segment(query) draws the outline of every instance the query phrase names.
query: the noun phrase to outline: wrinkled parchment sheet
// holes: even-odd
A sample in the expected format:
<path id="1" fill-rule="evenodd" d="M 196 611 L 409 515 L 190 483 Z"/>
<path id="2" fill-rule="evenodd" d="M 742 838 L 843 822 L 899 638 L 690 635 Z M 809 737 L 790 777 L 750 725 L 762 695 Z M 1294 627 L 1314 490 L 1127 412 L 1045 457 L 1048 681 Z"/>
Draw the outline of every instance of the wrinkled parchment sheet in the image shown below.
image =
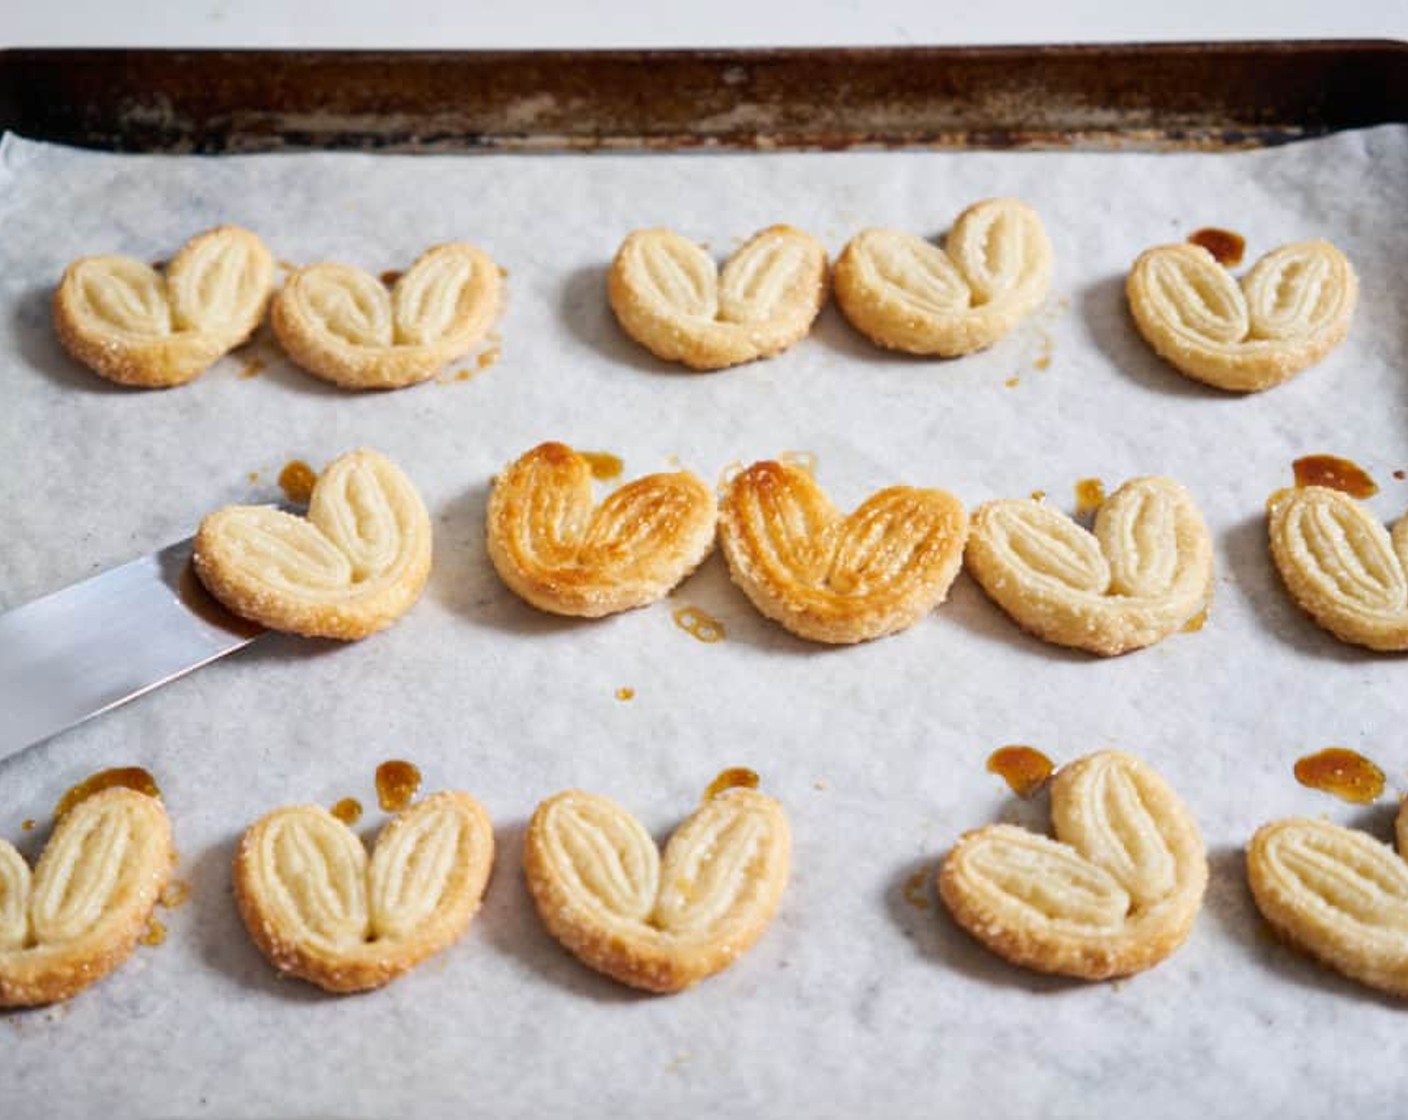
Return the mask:
<path id="1" fill-rule="evenodd" d="M 1266 552 L 1263 504 L 1299 455 L 1330 451 L 1359 460 L 1383 488 L 1370 505 L 1388 522 L 1408 507 L 1408 315 L 1403 276 L 1408 130 L 1386 128 L 1245 154 L 936 153 L 426 158 L 332 154 L 228 158 L 113 157 L 7 138 L 0 153 L 0 519 L 0 608 L 14 606 L 190 534 L 203 514 L 225 503 L 277 500 L 279 467 L 372 445 L 399 461 L 419 487 L 435 522 L 435 568 L 421 603 L 392 630 L 352 646 L 276 636 L 0 765 L 0 833 L 36 855 L 57 796 L 96 768 L 140 764 L 156 774 L 174 823 L 189 902 L 160 915 L 170 935 L 66 1007 L 0 1016 L 0 1112 L 17 1117 L 745 1116 L 1388 1115 L 1401 1101 L 1405 1011 L 1292 955 L 1269 938 L 1245 888 L 1242 847 L 1256 826 L 1281 814 L 1323 815 L 1388 836 L 1392 803 L 1356 809 L 1294 782 L 1294 759 L 1331 743 L 1359 749 L 1384 766 L 1396 791 L 1408 778 L 1403 661 L 1341 646 L 1289 604 Z M 1029 639 L 962 575 L 944 606 L 903 636 L 836 650 L 797 641 L 753 611 L 715 556 L 667 602 L 599 622 L 538 614 L 502 587 L 485 556 L 483 515 L 493 472 L 545 438 L 621 455 L 628 478 L 681 463 L 713 481 L 727 465 L 799 450 L 815 454 L 819 481 L 845 509 L 891 482 L 944 486 L 972 505 L 1040 490 L 1070 511 L 1076 480 L 1167 473 L 1191 488 L 1216 539 L 1216 595 L 1206 627 L 1120 659 L 1100 660 Z M 67 261 L 91 253 L 166 259 L 193 233 L 229 221 L 257 230 L 280 259 L 401 270 L 426 246 L 457 238 L 484 246 L 509 273 L 497 362 L 400 392 L 356 396 L 323 384 L 284 361 L 268 332 L 185 388 L 155 393 L 113 388 L 64 355 L 50 330 L 49 297 Z M 619 332 L 605 300 L 604 269 L 628 230 L 666 224 L 724 254 L 756 229 L 782 220 L 813 232 L 835 253 L 865 225 L 890 225 L 937 237 L 966 204 L 996 194 L 1025 198 L 1043 215 L 1056 255 L 1049 305 L 989 352 L 950 362 L 879 353 L 828 306 L 809 337 L 777 359 L 704 376 L 658 362 Z M 1136 751 L 1166 776 L 1202 823 L 1213 877 L 1191 941 L 1162 967 L 1124 982 L 1088 985 L 1030 975 L 994 959 L 947 920 L 929 883 L 939 857 L 961 832 L 999 819 L 1046 827 L 1046 802 L 1019 803 L 983 764 L 995 746 L 1034 743 L 1060 762 L 1109 746 Z M 795 837 L 793 874 L 779 915 L 757 947 L 730 970 L 675 998 L 638 996 L 587 970 L 546 935 L 531 908 L 519 869 L 524 825 L 539 799 L 573 786 L 616 797 L 663 840 L 722 767 L 751 766 L 788 809 Z M 368 840 L 380 824 L 372 772 L 387 757 L 417 762 L 426 787 L 470 790 L 493 814 L 500 852 L 483 911 L 462 943 L 381 992 L 340 999 L 275 975 L 245 935 L 230 895 L 231 851 L 242 828 L 277 805 L 359 798 Z M 1123 277 L 1137 253 L 1208 224 L 1245 234 L 1249 263 L 1282 242 L 1326 236 L 1348 252 L 1362 283 L 1351 337 L 1321 365 L 1263 396 L 1233 397 L 1188 381 L 1154 356 L 1131 326 Z M 684 604 L 722 620 L 727 639 L 704 645 L 671 621 Z"/>

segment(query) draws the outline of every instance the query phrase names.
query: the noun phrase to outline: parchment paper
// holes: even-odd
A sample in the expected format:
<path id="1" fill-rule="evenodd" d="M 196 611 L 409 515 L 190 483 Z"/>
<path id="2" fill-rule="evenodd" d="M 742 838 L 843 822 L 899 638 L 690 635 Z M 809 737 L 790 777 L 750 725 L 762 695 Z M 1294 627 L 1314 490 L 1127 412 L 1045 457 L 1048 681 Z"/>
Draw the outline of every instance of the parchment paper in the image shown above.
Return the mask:
<path id="1" fill-rule="evenodd" d="M 1291 606 L 1267 557 L 1262 505 L 1301 454 L 1332 451 L 1359 460 L 1384 487 L 1371 504 L 1387 522 L 1408 507 L 1408 341 L 1403 280 L 1408 130 L 1386 128 L 1249 154 L 875 154 L 615 157 L 120 157 L 7 139 L 0 153 L 0 520 L 0 608 L 13 606 L 190 534 L 203 514 L 225 503 L 278 499 L 278 468 L 368 444 L 396 458 L 419 486 L 435 521 L 435 569 L 422 602 L 390 632 L 347 646 L 277 636 L 0 765 L 0 833 L 37 853 L 53 803 L 70 784 L 105 765 L 144 765 L 157 776 L 173 819 L 191 900 L 164 914 L 169 938 L 69 1005 L 0 1019 L 0 1113 L 8 1116 L 636 1116 L 1387 1115 L 1401 1104 L 1404 1010 L 1295 956 L 1269 939 L 1245 888 L 1241 847 L 1259 823 L 1284 814 L 1322 814 L 1387 835 L 1392 804 L 1357 810 L 1295 783 L 1297 756 L 1334 743 L 1365 751 L 1404 786 L 1404 662 L 1339 645 Z M 817 455 L 819 481 L 847 509 L 890 482 L 942 485 L 969 503 L 1041 489 L 1069 510 L 1076 480 L 1166 472 L 1192 489 L 1216 537 L 1217 586 L 1207 627 L 1121 659 L 1099 660 L 1028 639 L 962 575 L 940 611 L 905 634 L 857 648 L 826 649 L 795 640 L 753 611 L 714 556 L 670 601 L 597 623 L 539 615 L 500 585 L 485 556 L 482 522 L 491 475 L 549 437 L 624 457 L 627 478 L 680 463 L 712 479 L 727 465 L 798 449 Z M 387 394 L 349 395 L 296 370 L 267 335 L 186 387 L 160 393 L 115 389 L 67 358 L 51 334 L 48 299 L 67 261 L 100 251 L 166 259 L 193 233 L 226 221 L 256 229 L 280 258 L 401 270 L 427 245 L 458 238 L 482 245 L 510 272 L 499 361 L 471 377 Z M 881 354 L 827 308 L 810 336 L 779 359 L 703 376 L 657 362 L 620 333 L 604 300 L 604 267 L 629 229 L 667 224 L 724 254 L 759 227 L 782 220 L 812 231 L 835 252 L 864 225 L 893 225 L 934 237 L 972 200 L 1006 193 L 1028 199 L 1044 217 L 1058 261 L 1050 305 L 990 352 L 947 363 Z M 1189 944 L 1156 970 L 1122 983 L 1090 985 L 1038 978 L 994 959 L 946 919 L 927 880 L 959 832 L 1000 818 L 1046 827 L 1045 802 L 1020 803 L 983 767 L 990 750 L 1029 741 L 1062 762 L 1107 746 L 1136 751 L 1168 777 L 1202 823 L 1213 872 L 1206 906 Z M 728 765 L 750 765 L 787 807 L 795 830 L 794 872 L 779 916 L 761 943 L 732 969 L 675 998 L 640 997 L 585 969 L 541 930 L 521 880 L 521 831 L 537 800 L 572 785 L 617 797 L 663 839 Z M 459 945 L 381 993 L 338 999 L 276 976 L 245 936 L 229 892 L 231 849 L 242 828 L 278 804 L 360 798 L 366 836 L 379 826 L 372 770 L 391 756 L 415 760 L 431 788 L 464 788 L 495 818 L 500 853 L 483 912 Z M 1206 225 L 1241 231 L 1253 259 L 1285 241 L 1326 236 L 1349 253 L 1363 285 L 1353 333 L 1323 364 L 1270 393 L 1241 399 L 1195 385 L 1158 360 L 1131 327 L 1122 282 L 1136 253 Z M 700 644 L 671 621 L 679 605 L 699 606 L 726 624 L 723 643 Z"/>

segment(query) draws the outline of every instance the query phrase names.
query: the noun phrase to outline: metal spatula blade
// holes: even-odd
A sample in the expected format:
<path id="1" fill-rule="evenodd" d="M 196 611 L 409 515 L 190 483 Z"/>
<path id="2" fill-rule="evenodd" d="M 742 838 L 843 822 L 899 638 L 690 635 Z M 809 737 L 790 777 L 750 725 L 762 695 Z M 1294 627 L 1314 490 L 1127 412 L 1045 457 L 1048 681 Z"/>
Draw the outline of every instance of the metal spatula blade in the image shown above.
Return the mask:
<path id="1" fill-rule="evenodd" d="M 136 697 L 242 647 L 264 632 L 263 628 L 226 612 L 202 587 L 190 567 L 193 539 L 187 539 L 0 615 L 0 759 Z"/>

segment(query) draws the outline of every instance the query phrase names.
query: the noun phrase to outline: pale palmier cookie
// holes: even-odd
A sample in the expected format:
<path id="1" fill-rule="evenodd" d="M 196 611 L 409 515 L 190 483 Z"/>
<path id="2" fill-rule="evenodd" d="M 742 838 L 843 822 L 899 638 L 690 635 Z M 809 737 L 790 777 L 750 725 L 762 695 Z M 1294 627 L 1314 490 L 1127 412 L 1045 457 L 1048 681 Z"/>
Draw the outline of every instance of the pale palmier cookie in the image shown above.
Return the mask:
<path id="1" fill-rule="evenodd" d="M 667 228 L 631 232 L 618 250 L 608 274 L 609 303 L 625 332 L 658 357 L 700 370 L 714 370 L 776 355 L 806 336 L 826 297 L 828 262 L 824 247 L 812 236 L 787 225 L 776 225 L 758 232 L 728 260 L 720 272 L 705 249 Z"/>
<path id="2" fill-rule="evenodd" d="M 69 264 L 53 299 L 54 324 L 61 343 L 74 357 L 105 378 L 124 385 L 157 388 L 186 384 L 251 335 L 262 319 L 273 288 L 274 259 L 263 243 L 254 233 L 231 225 L 204 232 L 186 243 L 162 272 L 130 257 L 110 255 L 84 258 Z"/>
<path id="3" fill-rule="evenodd" d="M 388 290 L 385 284 L 360 269 L 342 264 L 320 263 L 296 270 L 274 299 L 271 322 L 282 347 L 297 365 L 318 377 L 348 389 L 396 389 L 427 380 L 448 363 L 466 354 L 487 335 L 501 306 L 501 274 L 495 262 L 481 250 L 465 243 L 449 243 L 427 250 Z"/>
<path id="4" fill-rule="evenodd" d="M 390 459 L 372 450 L 358 450 L 339 457 L 316 479 L 306 519 L 269 506 L 228 506 L 207 516 L 198 528 L 193 555 L 194 570 L 206 588 L 229 610 L 272 629 L 311 636 L 353 640 L 387 627 L 417 601 L 430 570 L 432 541 L 430 518 L 412 483 Z"/>
<path id="5" fill-rule="evenodd" d="M 725 486 L 720 504 L 720 541 L 733 580 L 761 613 L 802 638 L 833 644 L 849 644 L 893 634 L 912 626 L 942 602 L 961 565 L 968 524 L 962 502 L 944 490 L 893 486 L 873 494 L 849 516 L 842 516 L 805 468 L 791 463 L 763 460 L 738 473 Z"/>
<path id="6" fill-rule="evenodd" d="M 1269 823 L 1258 830 L 1247 849 L 1247 867 L 1250 886 L 1259 911 L 1286 942 L 1343 974 L 1369 986 L 1402 997 L 1408 997 L 1408 865 L 1400 854 L 1408 850 L 1408 820 L 1401 805 L 1396 822 L 1397 852 L 1363 832 L 1316 819 L 1290 818 Z"/>
<path id="7" fill-rule="evenodd" d="M 1149 646 L 1186 625 L 1208 605 L 1212 591 L 1213 561 L 1210 534 L 1188 491 L 1169 478 L 1145 477 L 1128 481 L 1098 508 L 1093 534 L 1062 513 L 1035 500 L 998 500 L 981 505 L 974 513 L 965 558 L 966 566 L 988 596 L 1024 629 L 1048 642 L 1110 656 Z"/>
<path id="8" fill-rule="evenodd" d="M 494 838 L 490 818 L 482 806 L 465 792 L 438 792 L 396 815 L 379 833 L 371 859 L 356 834 L 325 809 L 311 805 L 284 807 L 264 816 L 245 832 L 238 846 L 233 869 L 236 901 L 245 925 L 258 948 L 281 973 L 302 978 L 330 992 L 352 993 L 382 986 L 463 937 L 479 907 L 493 866 Z"/>
<path id="9" fill-rule="evenodd" d="M 850 241 L 835 264 L 834 282 L 837 303 L 850 323 L 879 346 L 920 355 L 959 356 L 993 345 L 1038 307 L 1049 291 L 1053 261 L 1050 243 L 1037 212 L 1018 199 L 1000 198 L 975 203 L 957 218 L 942 248 L 909 233 L 891 229 L 867 229 Z"/>
<path id="10" fill-rule="evenodd" d="M 632 815 L 609 798 L 578 791 L 563 792 L 539 804 L 529 824 L 524 856 L 525 876 L 540 916 L 549 932 L 586 965 L 629 986 L 657 993 L 676 993 L 731 965 L 759 939 L 776 911 L 788 878 L 791 831 L 780 803 L 750 788 L 731 788 L 710 798 L 674 832 L 661 856 L 653 839 Z"/>
<path id="11" fill-rule="evenodd" d="M 1347 334 L 1357 298 L 1358 282 L 1349 260 L 1331 242 L 1316 240 L 1285 245 L 1263 256 L 1239 284 L 1205 247 L 1184 242 L 1147 249 L 1135 262 L 1126 284 L 1130 308 L 1141 335 L 1160 356 L 1189 377 L 1228 391 L 1252 392 L 1274 387 L 1325 357 Z"/>
<path id="12" fill-rule="evenodd" d="M 60 819 L 33 873 L 13 845 L 0 840 L 0 1007 L 34 1006 L 66 1000 L 117 969 L 133 952 L 170 877 L 175 857 L 169 820 L 160 800 L 132 790 L 114 787 L 80 802 Z"/>
<path id="13" fill-rule="evenodd" d="M 488 504 L 487 543 L 491 562 L 507 586 L 534 607 L 556 614 L 594 618 L 645 605 L 663 597 L 701 563 L 713 547 L 717 509 L 708 486 L 688 471 L 648 475 L 618 488 L 598 505 L 594 502 L 590 461 L 562 443 L 547 442 L 526 453 L 496 477 Z"/>
<path id="14" fill-rule="evenodd" d="M 1384 652 L 1408 651 L 1408 514 L 1400 517 L 1390 533 L 1363 504 L 1339 490 L 1318 485 L 1277 491 L 1267 502 L 1269 538 L 1273 560 L 1293 600 L 1320 625 L 1343 641 Z"/>
<path id="15" fill-rule="evenodd" d="M 941 899 L 960 926 L 1005 960 L 1030 969 L 1099 981 L 1142 971 L 1166 959 L 1187 939 L 1200 909 L 1209 875 L 1204 846 L 1195 820 L 1173 790 L 1152 768 L 1126 753 L 1109 751 L 1090 755 L 1059 770 L 1050 789 L 1055 840 L 1013 825 L 997 824 L 966 833 L 943 860 L 937 879 Z"/>

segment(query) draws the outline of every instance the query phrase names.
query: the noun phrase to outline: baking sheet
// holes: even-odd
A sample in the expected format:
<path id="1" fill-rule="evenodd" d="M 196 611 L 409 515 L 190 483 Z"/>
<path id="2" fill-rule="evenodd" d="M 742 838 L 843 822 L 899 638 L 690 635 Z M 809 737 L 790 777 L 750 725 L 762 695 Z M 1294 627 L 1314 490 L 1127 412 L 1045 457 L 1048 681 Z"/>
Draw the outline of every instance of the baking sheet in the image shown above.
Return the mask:
<path id="1" fill-rule="evenodd" d="M 229 1117 L 571 1114 L 997 1116 L 1388 1113 L 1406 1049 L 1397 1006 L 1301 961 L 1267 938 L 1243 884 L 1241 846 L 1263 820 L 1300 812 L 1387 830 L 1391 805 L 1355 810 L 1294 783 L 1294 758 L 1330 743 L 1362 749 L 1404 785 L 1403 662 L 1342 647 L 1287 602 L 1265 552 L 1262 504 L 1300 454 L 1328 451 L 1355 457 L 1384 487 L 1371 504 L 1387 521 L 1408 506 L 1408 360 L 1401 268 L 1408 130 L 1393 126 L 1241 155 L 847 153 L 838 155 L 434 158 L 315 155 L 207 159 L 86 154 L 8 137 L 0 151 L 0 441 L 1 609 L 181 538 L 219 504 L 277 498 L 281 464 L 373 445 L 402 463 L 435 520 L 435 568 L 421 604 L 391 631 L 350 647 L 277 636 L 0 765 L 0 833 L 35 853 L 53 803 L 70 784 L 104 765 L 144 765 L 157 776 L 172 816 L 191 900 L 162 916 L 170 936 L 68 1006 L 3 1016 L 0 1068 L 5 1114 Z M 714 557 L 666 603 L 596 623 L 540 615 L 502 588 L 484 555 L 482 520 L 493 471 L 549 437 L 623 456 L 628 477 L 680 463 L 714 479 L 725 466 L 796 449 L 817 455 L 819 481 L 847 508 L 892 481 L 945 486 L 969 503 L 1041 489 L 1069 510 L 1076 480 L 1166 472 L 1190 487 L 1214 532 L 1218 577 L 1208 625 L 1143 652 L 1104 662 L 1030 640 L 961 576 L 945 606 L 906 634 L 856 648 L 826 649 L 795 640 L 754 612 Z M 165 259 L 192 233 L 225 221 L 255 228 L 280 258 L 398 269 L 439 240 L 472 240 L 509 270 L 498 361 L 471 376 L 388 394 L 348 395 L 298 372 L 265 337 L 180 390 L 141 393 L 111 387 L 64 356 L 49 330 L 48 298 L 67 261 L 97 251 Z M 702 376 L 659 363 L 620 334 L 604 301 L 604 268 L 627 230 L 667 224 L 723 253 L 764 224 L 786 220 L 820 236 L 834 253 L 863 225 L 893 225 L 933 236 L 978 197 L 1025 197 L 1044 216 L 1058 262 L 1049 306 L 989 352 L 946 363 L 878 353 L 828 307 L 807 339 L 776 360 Z M 1189 944 L 1159 969 L 1124 982 L 1089 986 L 1033 976 L 993 959 L 947 921 L 928 888 L 905 889 L 964 830 L 999 818 L 1043 825 L 1045 803 L 1018 803 L 982 765 L 993 747 L 1031 741 L 1060 761 L 1106 746 L 1136 751 L 1167 776 L 1201 821 L 1213 869 L 1207 903 Z M 359 797 L 375 830 L 374 766 L 391 756 L 415 760 L 431 788 L 468 789 L 493 813 L 501 850 L 483 911 L 462 943 L 380 993 L 338 999 L 275 976 L 244 935 L 229 892 L 229 862 L 238 832 L 277 804 Z M 548 938 L 533 915 L 519 871 L 523 827 L 537 800 L 571 785 L 615 796 L 662 838 L 728 765 L 752 766 L 794 824 L 794 875 L 774 927 L 736 967 L 675 998 L 639 997 L 588 971 Z M 1189 382 L 1157 360 L 1131 328 L 1122 279 L 1136 253 L 1206 224 L 1243 232 L 1251 259 L 1287 240 L 1328 236 L 1355 262 L 1362 295 L 1351 337 L 1319 367 L 1264 396 L 1234 398 Z M 680 605 L 698 606 L 726 624 L 725 642 L 700 644 L 670 619 Z"/>

